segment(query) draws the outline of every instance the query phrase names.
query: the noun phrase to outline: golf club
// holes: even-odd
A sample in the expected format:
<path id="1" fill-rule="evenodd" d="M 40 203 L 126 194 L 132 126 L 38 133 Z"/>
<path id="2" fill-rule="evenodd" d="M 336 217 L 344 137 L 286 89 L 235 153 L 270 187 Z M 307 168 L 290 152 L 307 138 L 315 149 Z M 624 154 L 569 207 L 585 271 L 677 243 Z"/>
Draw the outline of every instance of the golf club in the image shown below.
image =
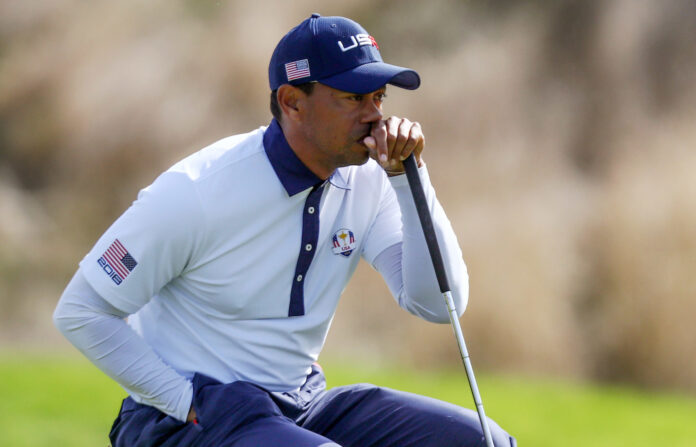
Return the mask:
<path id="1" fill-rule="evenodd" d="M 480 421 L 487 447 L 494 447 L 493 441 L 481 398 L 476 381 L 468 352 L 462 332 L 458 316 L 452 296 L 440 249 L 427 204 L 423 187 L 418 172 L 415 158 L 412 153 L 403 161 L 408 181 L 417 210 L 436 275 L 440 290 L 444 297 L 461 356 Z"/>

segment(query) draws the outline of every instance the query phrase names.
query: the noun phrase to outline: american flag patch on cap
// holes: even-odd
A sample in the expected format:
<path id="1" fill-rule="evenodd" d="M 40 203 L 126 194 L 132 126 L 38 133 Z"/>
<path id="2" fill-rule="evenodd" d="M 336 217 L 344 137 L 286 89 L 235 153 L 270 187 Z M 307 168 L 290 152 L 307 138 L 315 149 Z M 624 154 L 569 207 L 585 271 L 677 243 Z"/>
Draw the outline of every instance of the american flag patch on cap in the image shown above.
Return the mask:
<path id="1" fill-rule="evenodd" d="M 101 267 L 118 286 L 133 270 L 137 266 L 137 262 L 117 238 L 114 241 L 97 261 Z"/>
<path id="2" fill-rule="evenodd" d="M 288 80 L 289 81 L 306 77 L 310 77 L 310 71 L 309 64 L 307 59 L 291 62 L 285 64 L 285 68 Z"/>

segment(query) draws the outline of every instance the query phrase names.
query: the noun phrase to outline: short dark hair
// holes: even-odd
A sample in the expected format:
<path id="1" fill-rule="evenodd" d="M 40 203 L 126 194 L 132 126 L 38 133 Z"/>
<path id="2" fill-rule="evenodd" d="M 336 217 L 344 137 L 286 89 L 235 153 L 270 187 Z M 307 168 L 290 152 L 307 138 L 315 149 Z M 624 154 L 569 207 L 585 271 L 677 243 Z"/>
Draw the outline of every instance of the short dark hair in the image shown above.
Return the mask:
<path id="1" fill-rule="evenodd" d="M 280 121 L 281 119 L 282 113 L 277 101 L 277 89 L 271 92 L 270 97 L 270 109 L 273 116 L 276 120 Z M 314 87 L 316 83 L 314 82 L 300 84 L 295 86 L 308 95 L 312 94 Z"/>

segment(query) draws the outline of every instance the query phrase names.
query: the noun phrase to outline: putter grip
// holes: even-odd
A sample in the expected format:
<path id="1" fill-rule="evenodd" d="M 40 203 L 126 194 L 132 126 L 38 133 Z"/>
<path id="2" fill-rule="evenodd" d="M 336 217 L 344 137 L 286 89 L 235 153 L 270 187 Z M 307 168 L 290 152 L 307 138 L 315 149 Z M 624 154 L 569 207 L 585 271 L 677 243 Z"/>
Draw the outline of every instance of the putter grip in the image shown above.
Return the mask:
<path id="1" fill-rule="evenodd" d="M 435 271 L 440 290 L 443 294 L 451 291 L 446 273 L 442 256 L 427 203 L 423 187 L 419 175 L 415 158 L 412 152 L 403 162 L 408 181 L 412 194 L 431 258 Z"/>

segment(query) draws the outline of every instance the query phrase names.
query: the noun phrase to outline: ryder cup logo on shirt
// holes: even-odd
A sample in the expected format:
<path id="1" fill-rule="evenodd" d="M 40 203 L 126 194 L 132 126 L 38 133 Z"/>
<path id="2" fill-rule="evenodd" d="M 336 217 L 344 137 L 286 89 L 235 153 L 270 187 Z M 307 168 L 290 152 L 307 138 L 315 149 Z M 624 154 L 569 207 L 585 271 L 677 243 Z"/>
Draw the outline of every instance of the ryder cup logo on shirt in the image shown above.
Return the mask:
<path id="1" fill-rule="evenodd" d="M 347 229 L 341 229 L 334 233 L 333 238 L 333 254 L 340 254 L 347 257 L 351 254 L 356 247 L 355 238 L 354 233 Z"/>
<path id="2" fill-rule="evenodd" d="M 114 241 L 97 261 L 98 264 L 107 275 L 119 286 L 123 281 L 138 264 L 135 260 L 118 239 L 115 239 Z"/>

